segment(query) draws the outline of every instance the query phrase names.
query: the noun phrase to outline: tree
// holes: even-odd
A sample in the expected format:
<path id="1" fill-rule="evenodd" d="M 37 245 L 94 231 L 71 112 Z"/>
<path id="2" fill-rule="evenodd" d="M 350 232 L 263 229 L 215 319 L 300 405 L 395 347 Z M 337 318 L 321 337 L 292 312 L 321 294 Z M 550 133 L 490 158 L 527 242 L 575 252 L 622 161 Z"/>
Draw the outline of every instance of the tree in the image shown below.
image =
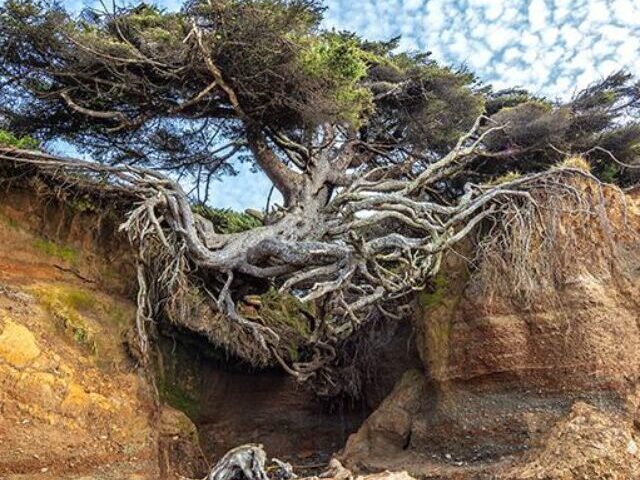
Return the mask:
<path id="1" fill-rule="evenodd" d="M 137 203 L 122 226 L 140 249 L 138 325 L 143 353 L 147 348 L 146 321 L 162 312 L 175 322 L 200 331 L 255 364 L 277 362 L 302 381 L 312 379 L 319 392 L 329 395 L 357 389 L 357 380 L 346 376 L 359 335 L 379 318 L 398 319 L 410 310 L 415 292 L 425 289 L 439 269 L 443 253 L 476 230 L 478 225 L 498 217 L 503 205 L 534 202 L 530 192 L 552 178 L 580 175 L 596 179 L 580 169 L 550 167 L 569 154 L 582 154 L 601 178 L 627 185 L 635 182 L 640 128 L 637 119 L 640 89 L 625 72 L 616 73 L 564 103 L 536 98 L 521 90 L 495 92 L 479 84 L 470 72 L 438 65 L 427 53 L 397 53 L 397 40 L 370 43 L 351 33 L 321 30 L 323 7 L 317 0 L 189 0 L 179 13 L 168 13 L 146 4 L 108 12 L 86 11 L 76 19 L 59 7 L 35 0 L 8 0 L 0 12 L 2 118 L 7 130 L 45 142 L 62 138 L 102 160 L 102 164 L 74 161 L 22 150 L 3 151 L 2 158 L 32 163 L 45 175 L 53 176 L 62 169 L 70 179 L 131 194 Z M 226 234 L 216 229 L 180 186 L 180 178 L 190 175 L 207 195 L 213 178 L 233 172 L 236 161 L 250 161 L 267 175 L 285 202 L 263 213 L 258 227 Z M 265 322 L 264 314 L 253 320 L 245 311 L 254 299 L 237 286 L 249 283 L 262 304 L 272 291 L 285 298 L 301 320 Z M 523 175 L 502 183 L 495 180 L 513 170 Z M 213 320 L 217 311 L 223 313 L 223 328 Z"/>

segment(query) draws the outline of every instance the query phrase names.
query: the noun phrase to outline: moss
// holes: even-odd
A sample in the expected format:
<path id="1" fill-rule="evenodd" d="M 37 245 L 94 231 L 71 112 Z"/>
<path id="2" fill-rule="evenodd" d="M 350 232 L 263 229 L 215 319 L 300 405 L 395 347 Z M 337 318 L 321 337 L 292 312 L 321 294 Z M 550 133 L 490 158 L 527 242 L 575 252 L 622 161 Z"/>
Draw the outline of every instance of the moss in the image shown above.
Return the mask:
<path id="1" fill-rule="evenodd" d="M 78 258 L 78 253 L 73 247 L 58 244 L 56 243 L 42 238 L 34 240 L 33 247 L 37 250 L 50 256 L 58 258 L 68 263 L 75 263 Z"/>
<path id="2" fill-rule="evenodd" d="M 419 302 L 421 306 L 429 308 L 440 305 L 444 303 L 445 298 L 449 284 L 448 281 L 443 273 L 439 273 L 434 280 L 431 289 L 422 291 L 419 296 Z"/>
<path id="3" fill-rule="evenodd" d="M 68 289 L 65 293 L 65 301 L 67 305 L 78 310 L 88 310 L 94 307 L 97 303 L 97 299 L 93 294 L 83 290 Z"/>
<path id="4" fill-rule="evenodd" d="M 165 402 L 174 408 L 181 411 L 192 419 L 198 418 L 199 410 L 199 403 L 191 393 L 177 383 L 172 381 L 166 377 L 160 377 L 158 384 L 158 389 L 161 400 Z"/>
<path id="5" fill-rule="evenodd" d="M 289 294 L 280 294 L 275 288 L 271 288 L 265 294 L 246 296 L 239 307 L 241 314 L 246 318 L 262 323 L 277 332 L 280 337 L 280 343 L 292 361 L 300 360 L 301 351 L 307 344 L 312 333 L 310 319 L 316 316 L 314 305 L 302 303 L 298 298 Z"/>
<path id="6" fill-rule="evenodd" d="M 110 309 L 110 313 L 109 317 L 113 324 L 123 331 L 127 328 L 128 324 L 127 316 L 123 309 L 116 306 Z"/>
<path id="7" fill-rule="evenodd" d="M 450 352 L 451 352 L 451 338 L 452 320 L 461 297 L 458 291 L 459 284 L 456 276 L 448 277 L 440 272 L 434 279 L 429 289 L 422 292 L 419 297 L 421 321 L 424 329 L 424 346 L 425 358 L 428 364 L 430 375 L 438 382 L 440 398 L 439 406 L 445 401 L 446 393 L 446 382 L 440 382 L 446 379 Z"/>
<path id="8" fill-rule="evenodd" d="M 310 335 L 311 333 L 307 319 L 307 315 L 314 315 L 313 307 L 305 304 L 292 295 L 279 293 L 273 288 L 266 293 L 260 296 L 261 305 L 259 313 L 265 324 L 272 326 L 285 326 L 304 337 Z"/>
<path id="9" fill-rule="evenodd" d="M 57 327 L 77 343 L 87 349 L 93 354 L 98 354 L 98 347 L 96 331 L 90 326 L 88 320 L 79 312 L 96 309 L 99 304 L 94 295 L 86 291 L 70 287 L 63 287 L 47 285 L 34 288 L 33 292 L 40 302 L 53 317 Z"/>

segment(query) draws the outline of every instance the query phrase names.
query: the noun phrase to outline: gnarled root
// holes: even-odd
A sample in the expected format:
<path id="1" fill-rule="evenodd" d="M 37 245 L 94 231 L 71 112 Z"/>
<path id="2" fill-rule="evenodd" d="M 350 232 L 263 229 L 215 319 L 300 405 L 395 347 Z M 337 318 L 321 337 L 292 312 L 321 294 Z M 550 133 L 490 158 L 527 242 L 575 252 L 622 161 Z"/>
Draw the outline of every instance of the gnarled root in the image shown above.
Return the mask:
<path id="1" fill-rule="evenodd" d="M 266 463 L 266 454 L 262 445 L 258 444 L 245 444 L 231 450 L 224 455 L 203 480 L 287 480 L 297 478 L 290 464 L 276 459 L 272 459 L 273 468 L 267 468 Z"/>

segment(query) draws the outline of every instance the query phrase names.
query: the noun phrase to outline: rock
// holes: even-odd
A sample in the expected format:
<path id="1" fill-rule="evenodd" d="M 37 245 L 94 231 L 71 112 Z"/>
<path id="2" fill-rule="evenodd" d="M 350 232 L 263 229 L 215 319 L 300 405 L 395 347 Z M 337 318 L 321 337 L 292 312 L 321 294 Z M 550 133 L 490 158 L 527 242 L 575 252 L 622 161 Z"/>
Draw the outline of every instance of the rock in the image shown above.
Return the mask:
<path id="1" fill-rule="evenodd" d="M 386 471 L 381 473 L 373 474 L 362 476 L 358 476 L 356 480 L 415 480 L 415 478 L 410 475 L 405 471 L 395 472 Z"/>
<path id="2" fill-rule="evenodd" d="M 162 456 L 161 475 L 168 478 L 174 475 L 178 474 L 184 477 L 194 478 L 201 472 L 207 469 L 206 459 L 203 458 L 199 442 L 197 428 L 186 414 L 167 405 L 163 405 L 161 409 L 159 432 L 160 430 L 159 447 Z"/>
<path id="3" fill-rule="evenodd" d="M 4 326 L 0 335 L 0 359 L 15 367 L 23 367 L 27 365 L 40 355 L 40 350 L 33 334 L 28 328 L 5 317 L 4 320 Z"/>
<path id="4" fill-rule="evenodd" d="M 380 459 L 390 457 L 406 449 L 410 440 L 413 418 L 418 413 L 424 392 L 425 380 L 423 372 L 416 370 L 412 370 L 405 373 L 392 392 L 371 415 L 357 432 L 349 437 L 345 447 L 338 457 L 341 461 L 352 466 L 365 466 L 374 461 L 377 465 Z"/>
<path id="5" fill-rule="evenodd" d="M 356 476 L 349 470 L 344 467 L 340 461 L 335 458 L 330 461 L 328 470 L 318 478 L 332 480 L 409 480 L 416 480 L 411 476 L 405 471 L 385 471 L 378 473 L 366 475 L 360 475 Z"/>

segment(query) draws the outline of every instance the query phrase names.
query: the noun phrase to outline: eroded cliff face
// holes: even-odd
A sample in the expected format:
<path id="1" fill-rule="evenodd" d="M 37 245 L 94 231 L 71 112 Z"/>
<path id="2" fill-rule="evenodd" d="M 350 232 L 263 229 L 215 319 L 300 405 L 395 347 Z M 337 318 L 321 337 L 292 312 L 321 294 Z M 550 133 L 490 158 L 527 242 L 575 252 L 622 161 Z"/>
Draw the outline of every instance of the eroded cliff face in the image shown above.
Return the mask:
<path id="1" fill-rule="evenodd" d="M 167 325 L 160 326 L 154 357 L 156 361 L 154 386 L 135 361 L 135 280 L 134 259 L 125 238 L 117 233 L 118 214 L 109 214 L 86 198 L 61 201 L 54 196 L 39 197 L 31 188 L 11 188 L 0 192 L 0 478 L 15 480 L 58 478 L 132 479 L 201 478 L 226 451 L 246 442 L 262 442 L 269 453 L 301 467 L 324 465 L 388 393 L 406 368 L 419 363 L 409 322 L 386 332 L 393 341 L 380 355 L 381 367 L 367 388 L 367 397 L 347 405 L 333 406 L 323 404 L 282 371 L 253 369 L 212 347 L 206 340 Z M 155 399 L 155 387 L 159 394 L 159 404 Z"/>
<path id="2" fill-rule="evenodd" d="M 275 371 L 253 371 L 177 331 L 161 331 L 157 384 L 162 404 L 155 402 L 153 387 L 141 372 L 127 346 L 134 315 L 132 257 L 116 234 L 113 219 L 99 218 L 83 203 L 70 210 L 53 200 L 44 203 L 28 191 L 14 191 L 0 200 L 0 478 L 15 480 L 58 478 L 115 479 L 198 478 L 229 449 L 241 443 L 261 442 L 269 453 L 301 466 L 321 467 L 336 450 L 346 469 L 334 461 L 327 475 L 342 480 L 356 478 L 511 479 L 640 479 L 640 196 L 632 193 L 623 198 L 606 189 L 607 224 L 576 223 L 573 216 L 562 219 L 559 237 L 565 244 L 564 254 L 534 271 L 521 285 L 511 272 L 501 272 L 492 254 L 511 262 L 509 250 L 489 252 L 472 265 L 466 260 L 475 247 L 451 256 L 433 290 L 422 295 L 412 328 L 402 324 L 387 332 L 391 339 L 372 368 L 379 373 L 361 402 L 342 409 L 326 408 L 290 378 Z"/>
<path id="3" fill-rule="evenodd" d="M 166 405 L 156 405 L 152 386 L 140 371 L 127 348 L 127 339 L 135 312 L 135 304 L 129 299 L 131 256 L 115 234 L 113 219 L 100 218 L 84 203 L 72 208 L 63 207 L 54 197 L 44 201 L 31 190 L 4 190 L 0 205 L 0 478 L 15 480 L 59 478 L 141 479 L 163 478 L 177 471 L 188 474 L 200 468 L 195 428 L 185 414 Z"/>
<path id="4" fill-rule="evenodd" d="M 560 237 L 577 234 L 577 240 L 572 238 L 565 256 L 555 264 L 555 272 L 536 271 L 526 301 L 520 301 L 509 286 L 498 290 L 482 283 L 488 266 L 480 264 L 471 269 L 457 256 L 448 259 L 447 278 L 439 282 L 435 291 L 424 295 L 415 325 L 424 368 L 407 373 L 391 395 L 348 442 L 340 457 L 346 466 L 356 471 L 406 470 L 416 477 L 446 479 L 525 479 L 640 478 L 640 457 L 638 453 L 638 412 L 640 369 L 640 224 L 638 196 L 621 197 L 613 191 L 605 190 L 608 218 L 605 231 L 595 224 L 573 224 L 569 216 L 562 220 L 567 232 L 559 232 Z M 490 263 L 490 256 L 479 260 Z"/>

